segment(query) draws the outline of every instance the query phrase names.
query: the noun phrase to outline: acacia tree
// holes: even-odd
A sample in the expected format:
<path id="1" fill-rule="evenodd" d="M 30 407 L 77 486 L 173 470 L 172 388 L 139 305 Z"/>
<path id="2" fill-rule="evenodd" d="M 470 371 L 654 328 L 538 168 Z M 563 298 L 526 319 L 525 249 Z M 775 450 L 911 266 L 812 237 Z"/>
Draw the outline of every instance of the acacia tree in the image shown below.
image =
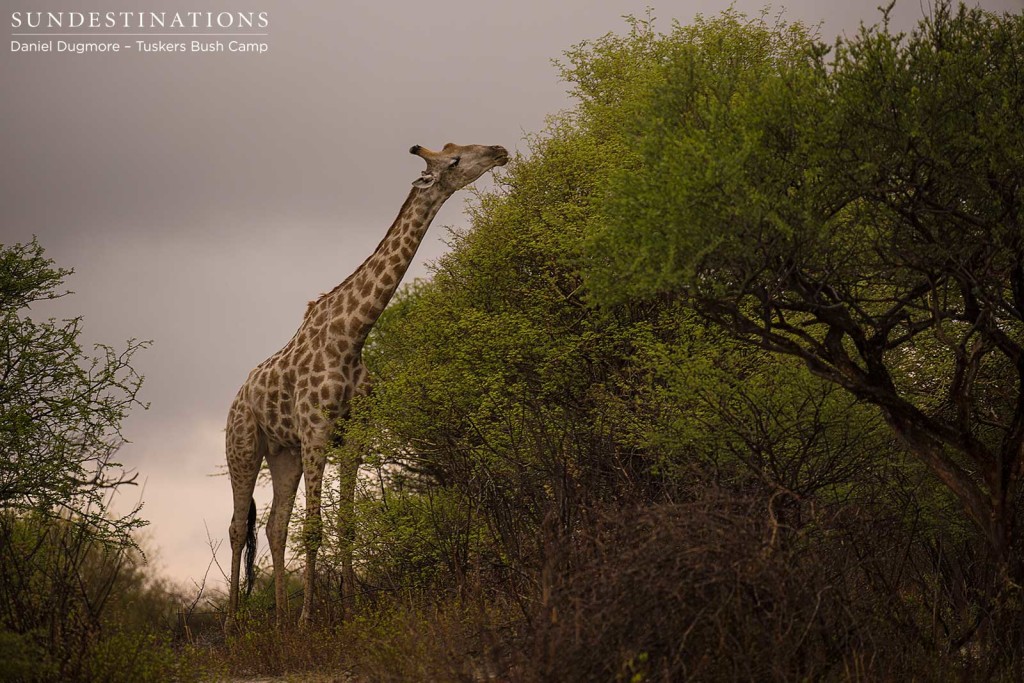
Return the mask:
<path id="1" fill-rule="evenodd" d="M 1001 562 L 1022 571 L 1015 548 L 1024 452 L 1024 73 L 1024 15 L 998 15 L 942 3 L 908 36 L 890 32 L 887 20 L 830 50 L 799 32 L 730 14 L 688 27 L 684 46 L 669 57 L 634 130 L 644 158 L 641 170 L 621 175 L 608 192 L 609 222 L 595 238 L 590 280 L 602 301 L 671 293 L 738 338 L 774 352 L 797 356 L 814 372 L 878 407 L 899 438 L 958 498 Z"/>

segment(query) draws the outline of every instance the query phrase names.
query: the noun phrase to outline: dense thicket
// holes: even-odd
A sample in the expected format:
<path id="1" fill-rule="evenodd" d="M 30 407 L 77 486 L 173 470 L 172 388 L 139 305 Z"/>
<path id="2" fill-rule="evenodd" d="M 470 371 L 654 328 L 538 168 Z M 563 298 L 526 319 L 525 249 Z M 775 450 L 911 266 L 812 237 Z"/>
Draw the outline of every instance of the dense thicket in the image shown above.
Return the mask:
<path id="1" fill-rule="evenodd" d="M 828 49 L 803 27 L 729 12 L 660 34 L 647 21 L 570 50 L 560 68 L 578 103 L 530 141 L 531 153 L 510 164 L 497 192 L 477 198 L 469 232 L 455 234 L 431 281 L 406 290 L 380 321 L 365 352 L 376 378 L 374 394 L 357 407 L 342 458 L 360 453 L 376 476 L 364 481 L 355 546 L 364 598 L 396 595 L 463 606 L 473 642 L 460 649 L 445 641 L 441 667 L 432 671 L 420 640 L 414 676 L 469 677 L 491 669 L 520 680 L 776 679 L 1014 674 L 1021 667 L 1016 520 L 1021 418 L 1020 364 L 1022 143 L 1019 18 L 941 7 L 909 37 L 892 35 L 884 24 Z"/>

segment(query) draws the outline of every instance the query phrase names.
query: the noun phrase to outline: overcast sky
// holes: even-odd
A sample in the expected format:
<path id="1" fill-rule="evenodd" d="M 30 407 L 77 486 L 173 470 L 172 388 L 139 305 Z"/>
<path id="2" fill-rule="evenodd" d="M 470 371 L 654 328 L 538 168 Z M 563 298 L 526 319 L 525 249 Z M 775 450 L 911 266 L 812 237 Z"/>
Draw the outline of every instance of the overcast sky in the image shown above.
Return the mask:
<path id="1" fill-rule="evenodd" d="M 152 406 L 129 417 L 121 460 L 141 474 L 149 540 L 158 567 L 177 582 L 201 577 L 209 561 L 205 528 L 224 541 L 220 559 L 226 564 L 231 485 L 226 477 L 211 477 L 224 462 L 223 427 L 229 403 L 250 369 L 289 341 L 310 299 L 338 284 L 371 252 L 391 222 L 423 162 L 406 151 L 414 143 L 437 149 L 446 142 L 500 144 L 525 153 L 524 134 L 541 131 L 546 116 L 570 105 L 551 60 L 580 40 L 626 29 L 621 17 L 651 5 L 660 29 L 729 7 L 755 15 L 764 4 L 755 0 L 678 2 L 589 0 L 281 1 L 152 0 L 138 3 L 109 0 L 90 9 L 174 11 L 266 11 L 267 54 L 156 54 L 127 50 L 118 54 L 48 54 L 11 52 L 9 34 L 0 49 L 0 174 L 0 244 L 38 239 L 57 264 L 76 270 L 67 285 L 76 293 L 40 315 L 84 315 L 85 341 L 118 344 L 131 337 L 154 340 L 153 347 L 137 356 L 136 368 L 146 376 L 142 398 Z M 855 32 L 860 22 L 876 23 L 883 0 L 788 0 L 784 17 L 820 26 L 823 39 Z M 464 227 L 464 192 L 450 200 L 434 223 L 406 279 L 429 276 L 428 264 L 444 251 L 445 225 Z M 15 10 L 82 10 L 81 2 L 5 2 L 3 16 L 8 35 Z M 902 30 L 912 26 L 928 2 L 897 0 L 893 24 Z M 1022 11 L 1024 0 L 984 0 L 979 5 L 998 11 Z M 270 490 L 260 489 L 256 501 L 267 503 Z"/>

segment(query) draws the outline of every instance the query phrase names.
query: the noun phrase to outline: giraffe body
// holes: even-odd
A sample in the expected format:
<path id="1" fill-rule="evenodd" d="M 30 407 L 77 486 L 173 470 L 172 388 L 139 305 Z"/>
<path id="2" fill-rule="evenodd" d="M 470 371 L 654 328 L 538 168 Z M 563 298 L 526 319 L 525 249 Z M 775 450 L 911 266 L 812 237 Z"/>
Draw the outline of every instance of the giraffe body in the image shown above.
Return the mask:
<path id="1" fill-rule="evenodd" d="M 416 181 L 398 216 L 377 248 L 355 272 L 333 290 L 310 303 L 301 325 L 288 344 L 252 370 L 230 407 L 226 432 L 226 453 L 233 494 L 234 510 L 229 532 L 232 555 L 228 624 L 232 621 L 238 605 L 241 556 L 253 523 L 250 519 L 253 491 L 264 459 L 272 478 L 273 498 L 267 529 L 274 569 L 277 618 L 283 624 L 287 610 L 284 575 L 287 531 L 300 479 L 305 481 L 307 531 L 302 622 L 307 624 L 313 615 L 316 553 L 319 546 L 320 504 L 327 449 L 336 437 L 340 419 L 346 418 L 352 397 L 369 392 L 369 377 L 360 355 L 368 333 L 393 296 L 431 222 L 443 203 L 455 192 L 495 166 L 506 164 L 508 155 L 504 148 L 476 145 L 462 146 L 449 143 L 438 153 L 415 145 L 410 151 L 427 161 L 427 169 Z M 342 475 L 349 507 L 354 493 L 356 462 Z M 350 560 L 342 573 L 347 590 L 351 591 L 352 573 Z"/>

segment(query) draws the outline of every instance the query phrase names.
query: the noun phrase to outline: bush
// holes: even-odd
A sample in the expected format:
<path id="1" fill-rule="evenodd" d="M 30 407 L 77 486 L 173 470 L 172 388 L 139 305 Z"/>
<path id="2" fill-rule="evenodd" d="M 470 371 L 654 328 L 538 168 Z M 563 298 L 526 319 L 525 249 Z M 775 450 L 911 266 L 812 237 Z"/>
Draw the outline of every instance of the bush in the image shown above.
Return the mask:
<path id="1" fill-rule="evenodd" d="M 118 631 L 104 635 L 90 650 L 85 679 L 105 683 L 158 683 L 171 680 L 182 681 L 200 680 L 203 673 L 194 667 L 193 660 L 183 656 L 172 647 L 167 634 L 161 635 L 135 631 Z"/>

